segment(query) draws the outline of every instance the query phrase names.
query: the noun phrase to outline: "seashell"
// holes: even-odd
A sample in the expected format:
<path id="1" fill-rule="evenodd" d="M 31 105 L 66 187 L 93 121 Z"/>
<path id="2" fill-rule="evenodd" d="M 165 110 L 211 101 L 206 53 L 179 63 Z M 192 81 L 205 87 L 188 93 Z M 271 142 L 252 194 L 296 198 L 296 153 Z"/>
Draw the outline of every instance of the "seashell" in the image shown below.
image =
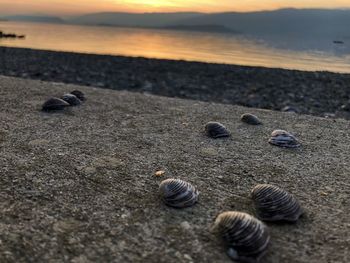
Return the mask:
<path id="1" fill-rule="evenodd" d="M 213 138 L 228 137 L 230 136 L 230 132 L 228 131 L 224 125 L 218 122 L 208 122 L 205 127 L 206 132 L 208 136 Z"/>
<path id="2" fill-rule="evenodd" d="M 282 112 L 296 113 L 299 111 L 297 109 L 292 106 L 286 106 L 281 109 Z"/>
<path id="3" fill-rule="evenodd" d="M 72 106 L 77 106 L 81 104 L 81 100 L 80 100 L 74 95 L 69 93 L 62 95 L 62 99 L 67 102 Z"/>
<path id="4" fill-rule="evenodd" d="M 58 98 L 52 97 L 45 102 L 42 107 L 42 111 L 48 111 L 63 110 L 65 107 L 70 106 L 67 102 L 63 100 Z"/>
<path id="5" fill-rule="evenodd" d="M 227 211 L 229 212 L 224 212 L 218 215 L 214 223 L 213 230 L 221 235 L 227 244 L 228 246 L 227 254 L 234 260 L 241 262 L 257 263 L 262 258 L 266 251 L 270 238 L 267 228 L 261 221 L 246 213 L 233 211 Z"/>
<path id="6" fill-rule="evenodd" d="M 263 123 L 258 119 L 258 117 L 252 114 L 248 113 L 241 115 L 241 121 L 244 122 L 248 124 L 255 125 L 259 125 Z"/>
<path id="7" fill-rule="evenodd" d="M 199 193 L 194 186 L 189 183 L 179 179 L 167 179 L 162 181 L 159 187 L 159 190 L 163 200 L 166 205 L 178 208 L 188 207 L 194 205 L 198 201 L 198 197 Z"/>
<path id="8" fill-rule="evenodd" d="M 155 176 L 160 177 L 160 176 L 164 176 L 165 172 L 166 171 L 160 170 L 155 172 Z"/>
<path id="9" fill-rule="evenodd" d="M 280 188 L 279 187 L 267 184 L 259 184 L 252 189 L 251 196 L 254 202 L 258 217 L 262 220 L 267 221 L 284 221 L 295 222 L 302 215 L 303 211 L 299 203 L 295 197 L 291 194 Z"/>
<path id="10" fill-rule="evenodd" d="M 274 130 L 272 133 L 270 138 L 268 142 L 273 145 L 274 145 L 287 148 L 295 148 L 300 147 L 300 143 L 298 141 L 293 135 L 286 131 L 282 130 Z"/>
<path id="11" fill-rule="evenodd" d="M 74 95 L 81 101 L 85 101 L 86 99 L 84 93 L 78 90 L 73 90 L 75 91 L 69 92 Z"/>

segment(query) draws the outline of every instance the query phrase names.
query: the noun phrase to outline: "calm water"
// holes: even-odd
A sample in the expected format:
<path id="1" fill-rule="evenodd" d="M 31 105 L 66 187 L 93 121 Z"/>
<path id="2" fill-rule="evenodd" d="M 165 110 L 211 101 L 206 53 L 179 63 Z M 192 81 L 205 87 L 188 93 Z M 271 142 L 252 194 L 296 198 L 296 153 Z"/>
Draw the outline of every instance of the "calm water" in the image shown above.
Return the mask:
<path id="1" fill-rule="evenodd" d="M 350 73 L 350 54 L 348 45 L 334 45 L 331 40 L 315 42 L 323 44 L 321 48 L 316 48 L 312 45 L 307 45 L 303 48 L 299 39 L 293 39 L 297 45 L 297 49 L 284 44 L 294 42 L 289 40 L 280 41 L 275 39 L 269 42 L 249 39 L 239 35 L 216 33 L 188 32 L 161 30 L 84 26 L 7 22 L 0 22 L 0 29 L 7 33 L 25 34 L 27 39 L 0 39 L 0 46 L 22 47 L 47 50 L 68 51 L 87 53 L 138 56 L 153 58 L 180 59 L 194 61 L 214 62 L 243 65 L 274 67 L 305 70 L 323 70 Z"/>

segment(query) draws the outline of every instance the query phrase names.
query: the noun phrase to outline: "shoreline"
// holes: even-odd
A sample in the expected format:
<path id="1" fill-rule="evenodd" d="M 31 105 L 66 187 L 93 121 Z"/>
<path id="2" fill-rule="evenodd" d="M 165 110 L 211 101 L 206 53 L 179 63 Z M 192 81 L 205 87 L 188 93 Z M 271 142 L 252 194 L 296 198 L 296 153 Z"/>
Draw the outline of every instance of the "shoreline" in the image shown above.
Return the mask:
<path id="1" fill-rule="evenodd" d="M 209 63 L 135 57 L 114 56 L 39 50 L 20 48 L 0 47 L 0 75 L 89 86 L 119 90 L 125 90 L 171 97 L 181 98 L 275 110 L 291 110 L 299 113 L 320 116 L 350 119 L 350 95 L 348 91 L 350 87 L 350 74 L 321 71 L 314 72 L 284 69 Z"/>

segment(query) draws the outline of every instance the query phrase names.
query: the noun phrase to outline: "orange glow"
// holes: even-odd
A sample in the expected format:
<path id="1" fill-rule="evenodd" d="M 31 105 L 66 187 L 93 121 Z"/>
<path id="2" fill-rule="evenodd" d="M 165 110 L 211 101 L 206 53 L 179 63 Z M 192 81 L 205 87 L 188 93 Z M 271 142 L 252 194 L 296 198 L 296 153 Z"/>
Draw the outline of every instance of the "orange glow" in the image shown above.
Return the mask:
<path id="1" fill-rule="evenodd" d="M 270 10 L 287 7 L 306 8 L 350 8 L 350 0 L 335 0 L 331 1 L 321 0 L 317 1 L 313 0 L 268 0 L 264 1 L 256 0 L 220 0 L 222 1 L 214 0 L 145 0 L 144 1 L 138 0 L 70 0 L 0 0 L 0 15 L 19 14 L 33 14 L 33 13 L 70 15 L 71 14 L 78 14 L 109 11 L 108 12 L 118 11 L 127 12 L 167 12 L 188 11 L 211 12 L 236 11 L 245 11 Z"/>

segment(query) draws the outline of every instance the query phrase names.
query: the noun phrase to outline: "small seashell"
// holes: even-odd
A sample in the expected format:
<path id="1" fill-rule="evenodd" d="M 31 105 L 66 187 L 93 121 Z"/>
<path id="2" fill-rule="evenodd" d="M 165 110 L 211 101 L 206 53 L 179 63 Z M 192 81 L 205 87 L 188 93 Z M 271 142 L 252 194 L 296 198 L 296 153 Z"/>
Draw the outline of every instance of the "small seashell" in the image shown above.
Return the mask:
<path id="1" fill-rule="evenodd" d="M 81 101 L 85 101 L 86 99 L 84 93 L 78 90 L 73 90 L 75 91 L 69 92 L 74 95 Z"/>
<path id="2" fill-rule="evenodd" d="M 255 125 L 259 125 L 263 123 L 258 119 L 258 117 L 252 114 L 248 113 L 241 115 L 241 121 L 244 122 L 248 124 Z"/>
<path id="3" fill-rule="evenodd" d="M 198 200 L 199 192 L 189 183 L 179 179 L 167 179 L 162 181 L 159 187 L 159 190 L 163 200 L 166 205 L 178 208 L 182 208 L 191 206 L 195 204 Z"/>
<path id="4" fill-rule="evenodd" d="M 165 173 L 166 172 L 162 170 L 158 170 L 160 171 L 155 172 L 155 176 L 159 177 L 164 175 Z"/>
<path id="5" fill-rule="evenodd" d="M 224 212 L 218 215 L 214 223 L 213 230 L 221 235 L 227 244 L 228 246 L 227 254 L 234 260 L 241 262 L 257 263 L 262 258 L 266 251 L 270 238 L 267 228 L 261 221 L 250 215 L 245 213 L 233 211 L 227 211 L 229 212 Z"/>
<path id="6" fill-rule="evenodd" d="M 252 189 L 251 196 L 254 202 L 258 217 L 262 220 L 267 221 L 286 221 L 293 222 L 297 221 L 303 212 L 302 208 L 296 198 L 291 194 L 280 188 L 279 187 L 267 184 L 259 184 Z"/>
<path id="7" fill-rule="evenodd" d="M 80 100 L 74 95 L 69 93 L 62 95 L 62 99 L 67 102 L 72 106 L 77 106 L 81 104 L 81 100 Z"/>
<path id="8" fill-rule="evenodd" d="M 63 100 L 58 98 L 52 97 L 45 102 L 42 107 L 42 111 L 49 111 L 62 110 L 70 104 Z"/>
<path id="9" fill-rule="evenodd" d="M 286 131 L 282 130 L 274 130 L 272 133 L 270 138 L 268 142 L 273 145 L 274 145 L 287 148 L 295 148 L 300 147 L 300 143 L 298 141 L 293 135 Z"/>
<path id="10" fill-rule="evenodd" d="M 291 106 L 286 106 L 280 110 L 283 112 L 296 113 L 299 111 L 297 109 Z"/>
<path id="11" fill-rule="evenodd" d="M 228 131 L 224 125 L 218 122 L 208 122 L 205 127 L 206 132 L 208 136 L 213 138 L 228 137 L 230 136 L 230 132 Z"/>

